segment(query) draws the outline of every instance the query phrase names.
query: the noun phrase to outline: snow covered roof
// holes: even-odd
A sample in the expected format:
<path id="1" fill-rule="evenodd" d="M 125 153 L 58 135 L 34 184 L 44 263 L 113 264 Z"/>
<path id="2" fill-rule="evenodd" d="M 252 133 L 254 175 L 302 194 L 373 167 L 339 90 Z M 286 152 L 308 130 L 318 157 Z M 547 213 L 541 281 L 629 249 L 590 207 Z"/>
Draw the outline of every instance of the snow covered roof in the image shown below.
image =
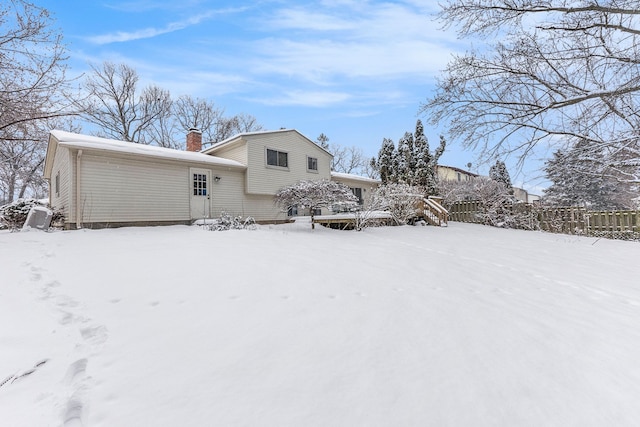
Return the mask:
<path id="1" fill-rule="evenodd" d="M 179 160 L 210 164 L 220 166 L 226 166 L 246 169 L 246 166 L 236 161 L 213 156 L 197 152 L 192 152 L 141 144 L 134 143 L 73 133 L 59 130 L 51 130 L 51 135 L 57 139 L 59 145 L 67 147 L 113 152 L 173 160 Z"/>
<path id="2" fill-rule="evenodd" d="M 361 176 L 357 175 L 337 172 L 331 172 L 331 177 L 339 179 L 352 180 L 371 183 L 374 184 L 379 184 L 382 182 L 379 180 Z"/>

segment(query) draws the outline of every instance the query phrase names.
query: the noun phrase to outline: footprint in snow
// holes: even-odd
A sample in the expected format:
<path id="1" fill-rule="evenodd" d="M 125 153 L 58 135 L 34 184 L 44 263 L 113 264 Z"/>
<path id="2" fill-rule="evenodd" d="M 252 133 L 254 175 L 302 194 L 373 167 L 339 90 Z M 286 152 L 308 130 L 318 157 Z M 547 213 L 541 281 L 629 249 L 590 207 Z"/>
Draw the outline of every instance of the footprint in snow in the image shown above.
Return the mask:
<path id="1" fill-rule="evenodd" d="M 89 327 L 80 329 L 80 333 L 84 341 L 88 341 L 94 344 L 101 344 L 105 342 L 108 338 L 108 332 L 106 326 L 97 326 L 93 327 Z"/>

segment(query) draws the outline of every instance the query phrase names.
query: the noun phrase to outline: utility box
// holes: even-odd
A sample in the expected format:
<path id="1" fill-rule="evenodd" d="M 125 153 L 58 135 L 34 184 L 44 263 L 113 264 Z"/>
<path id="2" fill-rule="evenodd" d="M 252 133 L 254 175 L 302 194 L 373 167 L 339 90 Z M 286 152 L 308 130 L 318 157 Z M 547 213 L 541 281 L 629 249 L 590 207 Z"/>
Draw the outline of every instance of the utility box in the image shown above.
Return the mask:
<path id="1" fill-rule="evenodd" d="M 53 213 L 50 209 L 42 206 L 34 206 L 30 210 L 22 229 L 23 231 L 28 230 L 33 228 L 45 231 L 49 229 Z"/>

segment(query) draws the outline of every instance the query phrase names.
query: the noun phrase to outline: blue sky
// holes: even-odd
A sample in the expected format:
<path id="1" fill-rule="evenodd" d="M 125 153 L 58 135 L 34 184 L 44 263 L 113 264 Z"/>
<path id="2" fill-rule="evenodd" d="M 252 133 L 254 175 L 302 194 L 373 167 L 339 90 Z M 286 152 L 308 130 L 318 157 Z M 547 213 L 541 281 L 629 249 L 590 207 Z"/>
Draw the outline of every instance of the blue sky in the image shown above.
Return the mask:
<path id="1" fill-rule="evenodd" d="M 385 1 L 349 0 L 269 0 L 252 2 L 193 0 L 106 0 L 102 1 L 47 0 L 36 2 L 51 11 L 69 49 L 72 74 L 77 76 L 102 61 L 123 62 L 137 69 L 143 87 L 151 82 L 169 90 L 174 98 L 184 94 L 212 100 L 229 115 L 247 113 L 255 116 L 266 129 L 295 128 L 314 141 L 323 132 L 332 143 L 361 147 L 367 156 L 375 156 L 384 137 L 397 141 L 405 132 L 414 130 L 420 103 L 432 94 L 436 77 L 454 53 L 466 51 L 470 42 L 457 40 L 453 31 L 445 32 L 433 18 L 438 2 L 427 0 Z M 463 168 L 469 162 L 475 163 L 475 155 L 451 140 L 440 163 Z M 512 176 L 514 183 L 535 191 L 540 181 L 537 170 L 517 174 L 513 166 Z M 426 118 L 421 117 L 432 148 L 436 148 L 441 130 L 428 127 Z M 489 166 L 481 165 L 472 170 L 486 175 Z"/>

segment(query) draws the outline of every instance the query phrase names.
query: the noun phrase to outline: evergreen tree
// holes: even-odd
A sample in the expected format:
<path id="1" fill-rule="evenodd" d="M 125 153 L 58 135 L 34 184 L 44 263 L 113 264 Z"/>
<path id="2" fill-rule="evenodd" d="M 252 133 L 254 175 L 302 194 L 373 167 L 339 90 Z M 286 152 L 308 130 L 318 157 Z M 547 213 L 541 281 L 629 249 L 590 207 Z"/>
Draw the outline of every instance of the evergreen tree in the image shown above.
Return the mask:
<path id="1" fill-rule="evenodd" d="M 440 136 L 440 144 L 433 155 L 430 151 L 428 141 L 424 134 L 424 129 L 421 121 L 417 119 L 415 135 L 407 131 L 398 143 L 398 147 L 396 151 L 392 140 L 385 138 L 377 158 L 371 159 L 371 165 L 379 174 L 383 184 L 394 183 L 402 183 L 414 186 L 421 187 L 425 193 L 431 195 L 437 193 L 437 162 L 447 146 L 444 137 Z"/>
<path id="2" fill-rule="evenodd" d="M 588 149 L 589 142 L 583 141 L 568 149 L 556 151 L 551 159 L 546 162 L 544 169 L 548 180 L 552 182 L 551 186 L 545 190 L 544 198 L 548 203 L 558 206 L 582 206 L 594 209 L 601 209 L 632 208 L 633 204 L 631 200 L 634 195 L 628 183 L 618 182 L 615 178 L 601 174 L 590 174 L 586 173 L 593 158 L 598 156 L 594 153 L 584 156 L 584 154 Z"/>
<path id="3" fill-rule="evenodd" d="M 329 145 L 328 140 L 329 142 L 329 137 L 323 133 L 321 133 L 317 138 L 316 142 L 319 146 L 328 151 L 329 149 Z"/>
<path id="4" fill-rule="evenodd" d="M 396 172 L 396 164 L 395 147 L 394 143 L 391 139 L 385 138 L 383 140 L 382 146 L 378 154 L 378 159 L 376 163 L 376 167 L 379 172 L 382 184 L 393 182 Z"/>
<path id="5" fill-rule="evenodd" d="M 406 132 L 402 138 L 398 141 L 397 156 L 397 160 L 396 179 L 393 181 L 400 183 L 405 183 L 411 185 L 413 180 L 413 176 L 412 165 L 415 165 L 413 149 L 414 145 L 413 140 L 413 136 L 410 132 Z"/>
<path id="6" fill-rule="evenodd" d="M 418 119 L 416 124 L 415 139 L 415 156 L 416 164 L 414 172 L 414 181 L 415 185 L 428 189 L 432 174 L 430 170 L 432 159 L 431 153 L 430 153 L 428 141 L 424 134 L 424 129 L 421 120 Z"/>
<path id="7" fill-rule="evenodd" d="M 509 194 L 513 195 L 514 192 L 511 180 L 508 171 L 504 162 L 496 159 L 496 163 L 490 168 L 489 173 L 489 177 L 493 180 L 497 182 L 502 183 L 507 190 Z"/>
<path id="8" fill-rule="evenodd" d="M 440 139 L 440 143 L 438 147 L 435 151 L 433 155 L 431 155 L 427 174 L 428 180 L 426 188 L 427 194 L 431 195 L 436 193 L 437 195 L 438 189 L 437 167 L 439 159 L 444 152 L 446 146 L 446 142 L 445 138 L 441 134 Z"/>

